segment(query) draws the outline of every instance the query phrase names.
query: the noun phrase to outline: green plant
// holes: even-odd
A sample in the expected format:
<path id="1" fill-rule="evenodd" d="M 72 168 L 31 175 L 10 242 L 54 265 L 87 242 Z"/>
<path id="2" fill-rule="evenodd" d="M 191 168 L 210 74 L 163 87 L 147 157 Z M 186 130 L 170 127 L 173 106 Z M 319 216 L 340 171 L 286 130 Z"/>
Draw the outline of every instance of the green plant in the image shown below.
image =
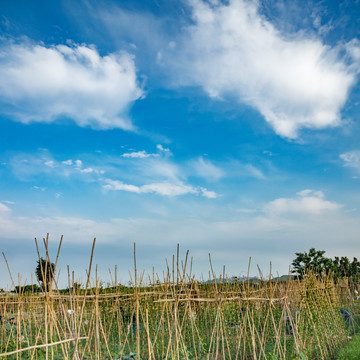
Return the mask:
<path id="1" fill-rule="evenodd" d="M 354 335 L 354 336 L 351 341 L 350 341 L 338 352 L 337 357 L 338 360 L 356 360 L 360 359 L 360 334 L 359 334 Z"/>

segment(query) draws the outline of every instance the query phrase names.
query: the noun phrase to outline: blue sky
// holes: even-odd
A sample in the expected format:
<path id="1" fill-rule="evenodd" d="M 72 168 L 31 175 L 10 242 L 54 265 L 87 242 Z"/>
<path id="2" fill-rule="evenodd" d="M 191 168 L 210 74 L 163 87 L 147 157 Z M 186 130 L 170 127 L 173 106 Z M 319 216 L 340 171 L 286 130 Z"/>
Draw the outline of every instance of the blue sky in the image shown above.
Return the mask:
<path id="1" fill-rule="evenodd" d="M 22 274 L 22 281 L 30 282 L 37 257 L 33 237 L 41 239 L 49 232 L 51 252 L 55 252 L 60 235 L 64 234 L 60 282 L 64 285 L 66 264 L 75 270 L 78 277 L 84 279 L 93 237 L 97 238 L 95 261 L 105 282 L 109 280 L 108 269 L 118 265 L 120 279 L 126 283 L 132 263 L 132 243 L 137 242 L 139 268 L 162 270 L 179 242 L 183 255 L 188 248 L 194 259 L 194 271 L 207 277 L 209 251 L 217 273 L 225 264 L 230 275 L 245 275 L 250 255 L 255 273 L 257 263 L 267 274 L 271 260 L 274 272 L 286 273 L 295 253 L 314 247 L 325 250 L 328 256 L 359 256 L 360 210 L 359 78 L 360 64 L 359 19 L 360 1 L 341 1 L 190 1 L 16 1 L 4 0 L 0 6 L 0 246 L 6 254 L 13 272 Z M 0 260 L 0 287 L 9 284 L 4 261 Z"/>

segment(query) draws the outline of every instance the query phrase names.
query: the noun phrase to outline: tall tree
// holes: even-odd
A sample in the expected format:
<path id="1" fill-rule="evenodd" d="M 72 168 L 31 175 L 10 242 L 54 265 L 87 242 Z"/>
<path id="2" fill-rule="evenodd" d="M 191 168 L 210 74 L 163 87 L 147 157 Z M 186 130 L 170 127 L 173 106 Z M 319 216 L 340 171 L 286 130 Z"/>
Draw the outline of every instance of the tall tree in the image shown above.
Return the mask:
<path id="1" fill-rule="evenodd" d="M 332 268 L 332 260 L 328 258 L 324 257 L 325 251 L 316 250 L 315 248 L 311 248 L 308 253 L 304 252 L 305 253 L 295 253 L 296 257 L 292 263 L 293 268 L 292 272 L 296 274 L 301 278 L 308 272 L 311 271 L 316 275 L 321 275 L 323 272 L 328 273 Z"/>
<path id="2" fill-rule="evenodd" d="M 55 267 L 54 263 L 51 263 L 42 258 L 39 258 L 41 259 L 37 261 L 37 266 L 35 270 L 35 273 L 38 280 L 43 290 L 49 291 L 51 287 L 52 281 L 54 277 L 55 273 Z"/>
<path id="3" fill-rule="evenodd" d="M 360 262 L 354 256 L 353 260 L 350 265 L 350 270 L 351 274 L 350 275 L 352 279 L 355 283 L 359 282 L 360 278 Z"/>

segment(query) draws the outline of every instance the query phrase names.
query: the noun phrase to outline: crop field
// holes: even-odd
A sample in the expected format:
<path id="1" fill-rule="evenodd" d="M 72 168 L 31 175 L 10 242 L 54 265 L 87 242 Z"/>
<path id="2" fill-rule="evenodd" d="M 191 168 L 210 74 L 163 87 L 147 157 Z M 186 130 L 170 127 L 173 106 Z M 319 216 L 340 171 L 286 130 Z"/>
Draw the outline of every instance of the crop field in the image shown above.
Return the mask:
<path id="1" fill-rule="evenodd" d="M 352 358 L 343 351 L 351 342 L 352 337 L 357 338 L 360 304 L 355 294 L 358 289 L 345 280 L 336 284 L 328 277 L 319 277 L 309 274 L 300 281 L 289 278 L 284 282 L 270 276 L 253 281 L 248 277 L 244 279 L 230 279 L 224 274 L 217 277 L 210 264 L 212 279 L 206 282 L 197 281 L 191 271 L 191 264 L 187 254 L 185 260 L 173 255 L 172 263 L 162 275 L 138 273 L 135 262 L 131 286 L 121 286 L 115 280 L 111 287 L 103 289 L 96 270 L 92 273 L 92 256 L 89 265 L 87 283 L 81 287 L 73 286 L 74 282 L 69 271 L 69 290 L 59 290 L 55 281 L 41 293 L 27 292 L 20 286 L 16 286 L 16 293 L 7 293 L 0 296 L 0 313 L 2 321 L 0 329 L 0 357 L 4 359 L 205 359 L 325 359 Z"/>

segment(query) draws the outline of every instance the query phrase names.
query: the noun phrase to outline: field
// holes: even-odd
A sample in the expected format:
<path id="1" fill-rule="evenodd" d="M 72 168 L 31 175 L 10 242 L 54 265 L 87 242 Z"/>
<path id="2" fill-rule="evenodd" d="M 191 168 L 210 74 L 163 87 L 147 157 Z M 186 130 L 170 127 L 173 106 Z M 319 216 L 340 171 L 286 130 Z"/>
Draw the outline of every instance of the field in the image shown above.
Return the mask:
<path id="1" fill-rule="evenodd" d="M 132 274 L 132 286 L 117 285 L 116 275 L 111 287 L 103 289 L 96 270 L 91 274 L 92 256 L 89 265 L 87 282 L 82 288 L 71 285 L 75 282 L 69 272 L 69 290 L 58 290 L 55 279 L 51 288 L 40 294 L 25 292 L 23 288 L 17 286 L 17 293 L 0 295 L 0 313 L 2 320 L 0 335 L 0 357 L 7 359 L 211 359 L 348 359 L 359 350 L 358 328 L 358 317 L 360 304 L 356 296 L 357 287 L 344 280 L 336 285 L 330 277 L 318 278 L 309 273 L 303 280 L 280 280 L 272 277 L 255 279 L 230 279 L 224 274 L 217 277 L 210 266 L 212 277 L 208 282 L 197 281 L 191 272 L 191 264 L 187 254 L 185 260 L 173 255 L 173 262 L 162 275 L 138 273 L 136 266 Z M 351 316 L 345 317 L 339 309 L 346 309 Z"/>

